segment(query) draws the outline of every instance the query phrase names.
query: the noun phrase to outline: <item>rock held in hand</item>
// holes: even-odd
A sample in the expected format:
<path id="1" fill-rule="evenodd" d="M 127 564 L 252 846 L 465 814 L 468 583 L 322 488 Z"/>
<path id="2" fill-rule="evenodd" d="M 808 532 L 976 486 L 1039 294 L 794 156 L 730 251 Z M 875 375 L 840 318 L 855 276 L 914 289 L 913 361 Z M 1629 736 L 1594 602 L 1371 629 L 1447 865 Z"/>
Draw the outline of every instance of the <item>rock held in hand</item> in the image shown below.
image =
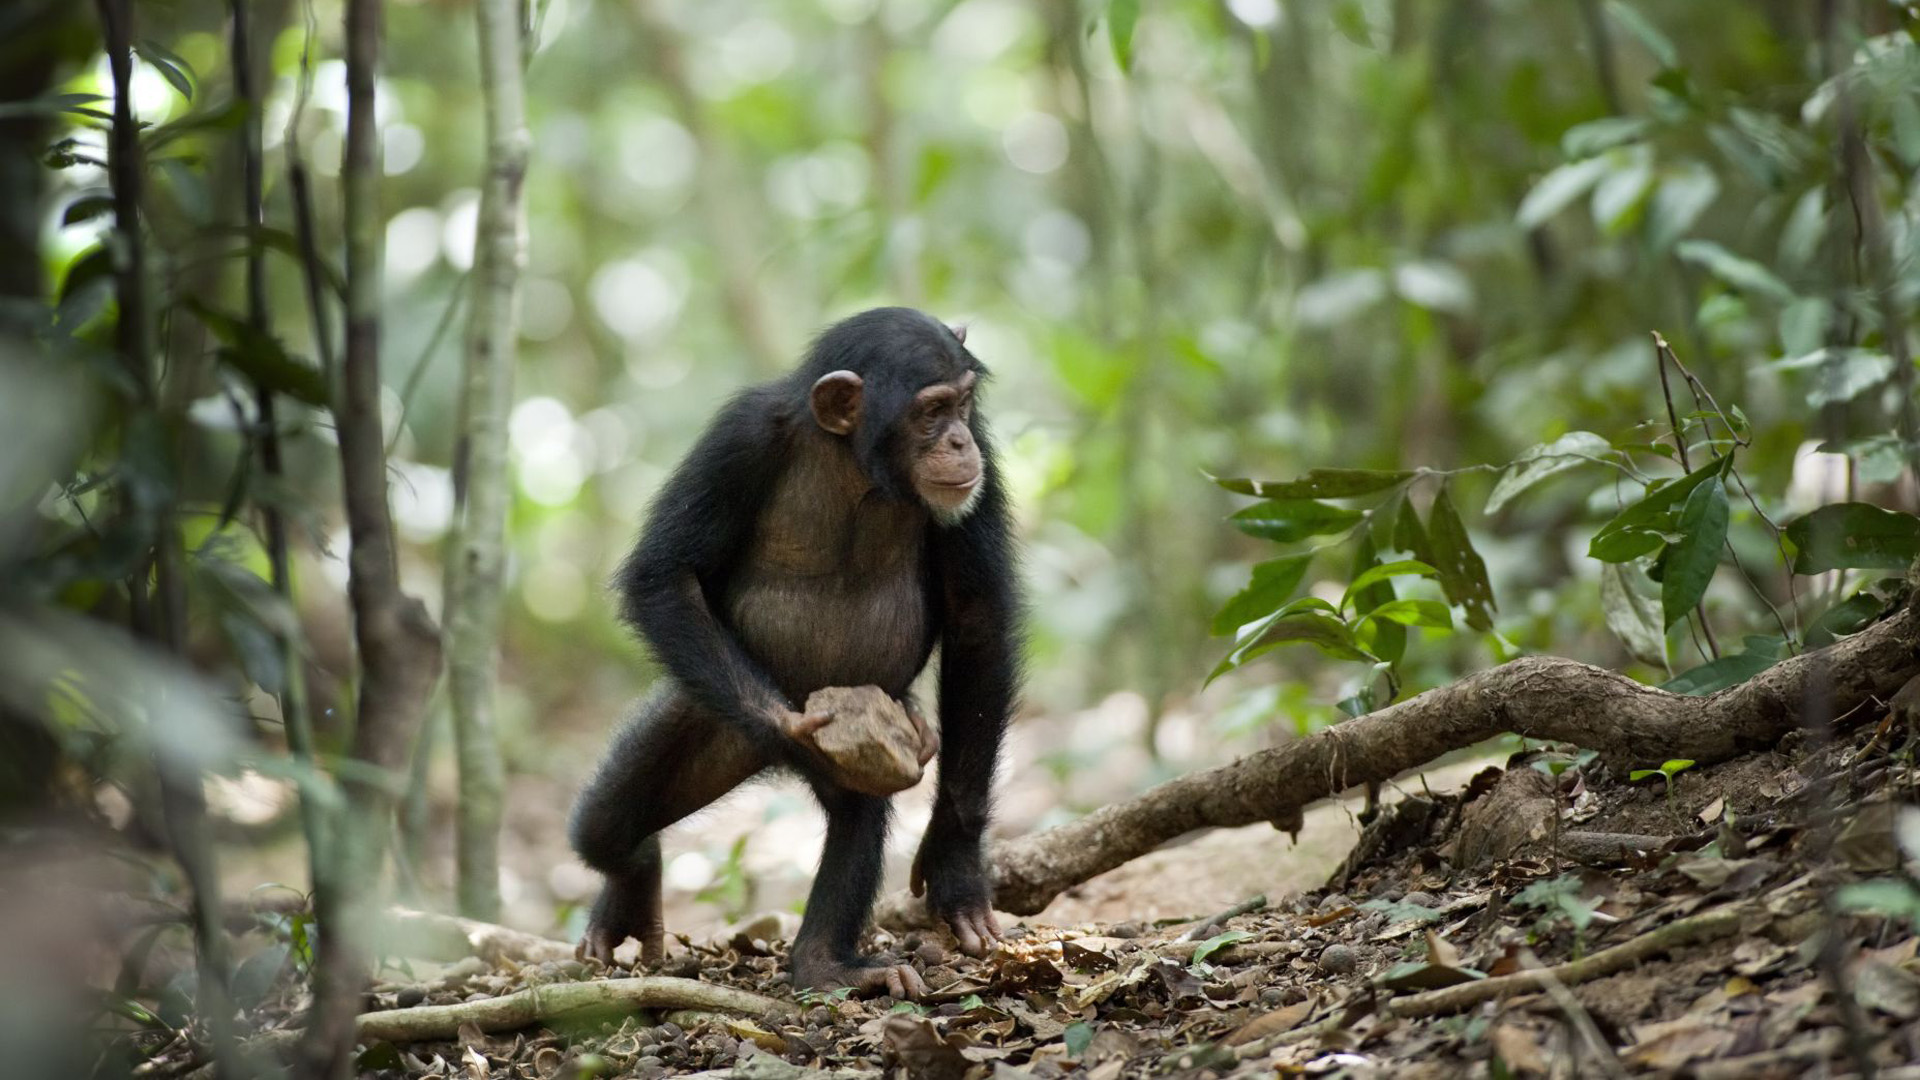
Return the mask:
<path id="1" fill-rule="evenodd" d="M 814 733 L 812 742 L 835 766 L 848 785 L 867 794 L 888 795 L 916 785 L 922 776 L 919 756 L 920 734 L 902 705 L 876 686 L 827 687 L 810 694 L 804 710 L 809 714 L 829 714 L 834 718 Z"/>

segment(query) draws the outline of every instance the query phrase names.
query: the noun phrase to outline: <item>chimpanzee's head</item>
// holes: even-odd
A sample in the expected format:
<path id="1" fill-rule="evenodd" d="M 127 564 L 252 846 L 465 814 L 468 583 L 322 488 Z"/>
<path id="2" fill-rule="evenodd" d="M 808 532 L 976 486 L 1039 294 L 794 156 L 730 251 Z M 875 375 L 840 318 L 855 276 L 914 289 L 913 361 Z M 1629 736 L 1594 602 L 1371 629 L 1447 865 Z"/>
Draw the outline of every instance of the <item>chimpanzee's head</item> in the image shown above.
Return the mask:
<path id="1" fill-rule="evenodd" d="M 838 323 L 820 336 L 800 374 L 810 383 L 809 402 L 813 418 L 823 430 L 846 438 L 866 475 L 883 492 L 898 499 L 918 499 L 942 523 L 956 524 L 973 509 L 987 482 L 974 408 L 974 391 L 987 371 L 965 348 L 965 326 L 951 327 L 914 309 L 894 307 L 869 310 Z"/>

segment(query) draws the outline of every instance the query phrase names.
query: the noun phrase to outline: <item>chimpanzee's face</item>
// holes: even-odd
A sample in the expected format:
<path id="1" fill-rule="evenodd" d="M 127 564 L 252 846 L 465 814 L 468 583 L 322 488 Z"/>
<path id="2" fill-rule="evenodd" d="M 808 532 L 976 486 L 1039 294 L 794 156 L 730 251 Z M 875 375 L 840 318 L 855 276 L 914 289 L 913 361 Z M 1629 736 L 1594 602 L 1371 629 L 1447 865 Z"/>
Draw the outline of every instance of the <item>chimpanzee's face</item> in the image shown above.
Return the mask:
<path id="1" fill-rule="evenodd" d="M 857 461 L 875 486 L 894 498 L 919 500 L 942 524 L 954 524 L 968 516 L 987 483 L 982 452 L 972 428 L 975 390 L 984 370 L 965 348 L 966 327 L 947 327 L 921 314 L 900 309 L 883 309 L 835 327 L 815 350 L 850 363 L 819 376 L 809 389 L 809 406 L 820 429 L 847 438 Z"/>
<path id="2" fill-rule="evenodd" d="M 909 470 L 916 493 L 937 517 L 950 522 L 965 517 L 985 484 L 982 456 L 970 429 L 976 373 L 968 371 L 955 381 L 931 384 L 917 392 L 901 421 L 904 428 L 902 441 L 910 456 Z"/>

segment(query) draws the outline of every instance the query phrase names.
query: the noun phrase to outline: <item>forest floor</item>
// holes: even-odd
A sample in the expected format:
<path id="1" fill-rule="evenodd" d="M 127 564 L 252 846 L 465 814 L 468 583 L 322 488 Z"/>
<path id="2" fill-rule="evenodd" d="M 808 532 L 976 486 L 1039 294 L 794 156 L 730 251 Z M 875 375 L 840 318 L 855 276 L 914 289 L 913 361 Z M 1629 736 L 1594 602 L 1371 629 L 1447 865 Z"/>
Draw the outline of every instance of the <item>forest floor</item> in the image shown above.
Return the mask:
<path id="1" fill-rule="evenodd" d="M 1913 746 L 1899 725 L 1862 716 L 1830 746 L 1794 737 L 1770 751 L 1634 782 L 1599 763 L 1535 746 L 1447 791 L 1430 779 L 1389 806 L 1324 885 L 1291 895 L 1246 897 L 1235 912 L 1148 916 L 1192 896 L 1197 866 L 1230 867 L 1211 882 L 1254 887 L 1265 855 L 1241 830 L 1192 838 L 1084 886 L 1039 918 L 1014 924 L 1004 946 L 980 961 L 957 955 L 939 934 L 876 932 L 873 948 L 919 969 L 934 993 L 920 1004 L 791 993 L 783 959 L 792 916 L 768 916 L 714 936 L 679 936 L 659 973 L 767 995 L 764 1012 L 579 1013 L 514 1030 L 481 1020 L 446 1041 L 376 1042 L 361 1063 L 379 1076 L 524 1077 L 708 1075 L 774 1080 L 890 1075 L 936 1078 L 1348 1075 L 1416 1076 L 1689 1076 L 1920 1075 L 1920 965 L 1908 856 L 1920 842 Z M 599 971 L 562 958 L 523 964 L 469 960 L 378 984 L 371 1008 L 480 1004 L 527 988 L 654 972 Z"/>

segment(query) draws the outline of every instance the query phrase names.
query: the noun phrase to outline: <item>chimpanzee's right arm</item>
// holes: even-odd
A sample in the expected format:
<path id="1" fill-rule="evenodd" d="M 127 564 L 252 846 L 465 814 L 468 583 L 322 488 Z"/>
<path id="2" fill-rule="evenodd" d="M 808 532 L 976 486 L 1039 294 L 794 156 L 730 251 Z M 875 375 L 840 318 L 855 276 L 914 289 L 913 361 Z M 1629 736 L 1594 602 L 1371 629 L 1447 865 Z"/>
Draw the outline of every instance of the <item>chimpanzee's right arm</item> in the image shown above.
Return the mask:
<path id="1" fill-rule="evenodd" d="M 753 538 L 755 524 L 786 462 L 780 408 L 766 391 L 748 391 L 725 407 L 658 494 L 640 541 L 616 574 L 623 618 L 648 641 L 657 659 L 697 702 L 738 726 L 772 757 L 781 757 L 788 740 L 778 721 L 792 707 L 713 611 L 720 589 Z"/>

